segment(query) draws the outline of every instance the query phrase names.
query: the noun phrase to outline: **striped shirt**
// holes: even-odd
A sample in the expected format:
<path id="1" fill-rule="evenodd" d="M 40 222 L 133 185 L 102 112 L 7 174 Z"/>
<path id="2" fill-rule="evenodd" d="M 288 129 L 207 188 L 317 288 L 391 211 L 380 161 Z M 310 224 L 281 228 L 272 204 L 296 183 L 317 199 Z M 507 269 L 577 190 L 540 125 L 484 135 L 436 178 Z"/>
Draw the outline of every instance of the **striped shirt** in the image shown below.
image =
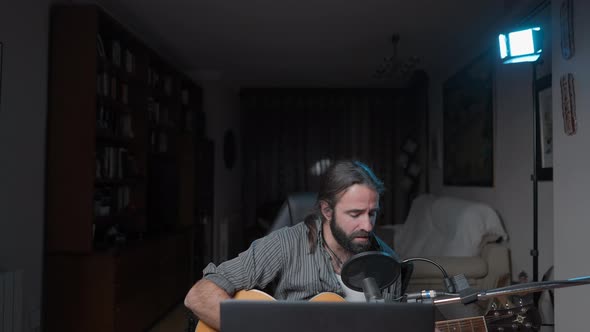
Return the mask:
<path id="1" fill-rule="evenodd" d="M 203 271 L 204 279 L 208 279 L 223 289 L 232 297 L 238 290 L 260 289 L 270 294 L 275 298 L 281 300 L 307 300 L 322 292 L 333 292 L 342 296 L 346 295 L 332 267 L 330 255 L 324 247 L 321 232 L 322 228 L 319 219 L 316 224 L 318 232 L 316 249 L 312 254 L 307 234 L 309 228 L 302 222 L 293 226 L 280 229 L 262 238 L 255 240 L 248 249 L 232 259 L 224 262 L 217 266 L 211 262 Z M 401 278 L 399 277 L 394 283 L 382 292 L 384 299 L 392 301 L 401 294 Z M 381 240 L 375 236 L 373 250 L 384 251 L 400 261 L 396 253 Z"/>

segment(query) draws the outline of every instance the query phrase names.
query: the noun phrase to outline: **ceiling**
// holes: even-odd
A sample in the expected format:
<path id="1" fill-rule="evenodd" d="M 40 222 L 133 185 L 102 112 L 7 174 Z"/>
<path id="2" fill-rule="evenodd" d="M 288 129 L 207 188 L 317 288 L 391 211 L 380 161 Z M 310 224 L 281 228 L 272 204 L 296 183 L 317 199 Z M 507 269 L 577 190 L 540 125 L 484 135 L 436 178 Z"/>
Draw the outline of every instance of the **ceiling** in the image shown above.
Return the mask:
<path id="1" fill-rule="evenodd" d="M 448 65 L 456 53 L 473 42 L 482 33 L 488 33 L 507 12 L 515 8 L 515 3 L 531 2 L 527 0 L 415 0 L 411 1 L 391 0 L 172 0 L 165 1 L 147 0 L 96 0 L 99 4 L 154 48 L 162 53 L 179 68 L 195 78 L 228 80 L 243 86 L 384 86 L 396 84 L 374 77 L 374 73 L 393 52 L 391 37 L 394 32 L 400 35 L 398 59 L 403 60 L 410 56 L 419 56 L 419 66 L 430 72 L 435 72 Z"/>

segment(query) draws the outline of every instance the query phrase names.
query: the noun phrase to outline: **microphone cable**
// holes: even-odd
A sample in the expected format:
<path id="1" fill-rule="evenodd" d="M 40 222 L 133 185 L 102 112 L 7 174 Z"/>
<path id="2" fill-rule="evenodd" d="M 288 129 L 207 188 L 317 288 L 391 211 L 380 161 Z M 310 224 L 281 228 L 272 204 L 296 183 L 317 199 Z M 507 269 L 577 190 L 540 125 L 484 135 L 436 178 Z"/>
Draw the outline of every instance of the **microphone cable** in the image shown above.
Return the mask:
<path id="1" fill-rule="evenodd" d="M 443 276 L 443 280 L 448 293 L 455 293 L 456 291 L 455 287 L 453 283 L 449 277 L 448 274 L 444 268 L 439 264 L 429 259 L 421 257 L 414 257 L 412 258 L 408 258 L 403 260 L 401 264 L 416 261 L 421 261 L 430 263 L 434 265 L 442 272 Z"/>

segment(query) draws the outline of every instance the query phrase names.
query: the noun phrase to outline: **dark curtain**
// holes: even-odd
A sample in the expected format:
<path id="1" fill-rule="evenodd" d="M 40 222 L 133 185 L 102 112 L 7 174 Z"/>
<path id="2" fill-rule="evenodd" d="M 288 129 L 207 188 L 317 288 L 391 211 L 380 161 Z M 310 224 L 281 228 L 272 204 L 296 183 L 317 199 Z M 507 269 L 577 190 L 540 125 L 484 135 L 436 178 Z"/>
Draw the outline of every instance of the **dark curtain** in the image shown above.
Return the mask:
<path id="1" fill-rule="evenodd" d="M 243 125 L 244 177 L 243 188 L 246 217 L 246 227 L 255 225 L 260 217 L 272 220 L 274 213 L 289 193 L 300 191 L 318 191 L 319 177 L 311 173 L 312 165 L 323 159 L 336 160 L 346 158 L 357 159 L 368 164 L 384 182 L 387 190 L 381 199 L 382 212 L 377 223 L 386 224 L 404 222 L 395 218 L 396 202 L 396 186 L 402 173 L 397 162 L 400 147 L 408 131 L 416 131 L 416 124 L 401 121 L 408 121 L 408 114 L 415 113 L 416 104 L 415 95 L 412 89 L 247 89 L 242 91 L 241 100 Z"/>

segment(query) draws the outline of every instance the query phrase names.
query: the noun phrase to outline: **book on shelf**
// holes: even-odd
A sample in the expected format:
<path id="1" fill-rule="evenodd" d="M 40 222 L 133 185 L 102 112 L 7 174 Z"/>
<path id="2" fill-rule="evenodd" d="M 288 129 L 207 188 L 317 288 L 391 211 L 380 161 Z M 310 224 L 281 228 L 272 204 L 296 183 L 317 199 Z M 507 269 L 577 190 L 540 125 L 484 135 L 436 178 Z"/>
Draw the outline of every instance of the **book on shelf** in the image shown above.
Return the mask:
<path id="1" fill-rule="evenodd" d="M 121 45 L 119 41 L 117 40 L 113 40 L 112 43 L 112 49 L 111 47 L 112 52 L 111 56 L 112 62 L 115 66 L 120 66 L 121 64 Z"/>
<path id="2" fill-rule="evenodd" d="M 110 90 L 110 94 L 107 95 L 114 100 L 117 100 L 118 96 L 118 79 L 115 75 L 111 76 Z"/>
<path id="3" fill-rule="evenodd" d="M 117 215 L 122 215 L 127 213 L 130 207 L 131 197 L 131 187 L 128 185 L 114 185 L 110 186 L 106 186 L 97 188 L 94 194 L 94 217 L 107 217 Z"/>
<path id="4" fill-rule="evenodd" d="M 104 59 L 106 56 L 104 45 L 102 38 L 100 34 L 97 34 L 97 52 L 99 57 Z"/>
<path id="5" fill-rule="evenodd" d="M 135 157 L 129 153 L 128 149 L 123 147 L 103 146 L 97 148 L 96 155 L 96 180 L 100 181 L 109 180 L 117 180 L 139 176 L 139 172 L 137 168 Z"/>
<path id="6" fill-rule="evenodd" d="M 121 102 L 126 105 L 129 103 L 128 94 L 129 89 L 128 84 L 124 83 L 122 83 L 121 86 Z"/>
<path id="7" fill-rule="evenodd" d="M 134 135 L 132 123 L 132 116 L 129 114 L 124 114 L 120 116 L 121 126 L 121 135 L 126 138 L 130 138 L 130 139 L 134 138 Z"/>
<path id="8" fill-rule="evenodd" d="M 129 73 L 135 73 L 135 57 L 133 53 L 128 49 L 126 49 L 124 55 L 125 53 L 125 68 L 128 74 Z"/>
<path id="9" fill-rule="evenodd" d="M 164 89 L 166 96 L 171 96 L 172 94 L 172 79 L 169 75 L 167 76 L 166 76 L 164 84 Z"/>

